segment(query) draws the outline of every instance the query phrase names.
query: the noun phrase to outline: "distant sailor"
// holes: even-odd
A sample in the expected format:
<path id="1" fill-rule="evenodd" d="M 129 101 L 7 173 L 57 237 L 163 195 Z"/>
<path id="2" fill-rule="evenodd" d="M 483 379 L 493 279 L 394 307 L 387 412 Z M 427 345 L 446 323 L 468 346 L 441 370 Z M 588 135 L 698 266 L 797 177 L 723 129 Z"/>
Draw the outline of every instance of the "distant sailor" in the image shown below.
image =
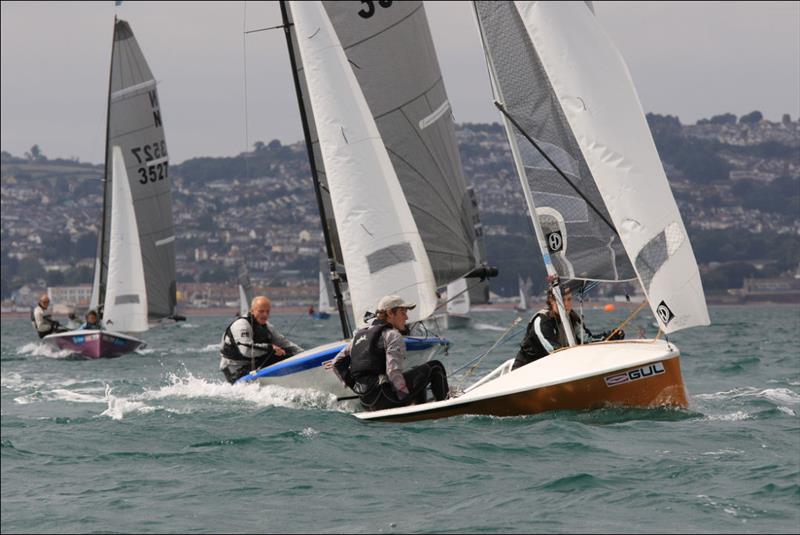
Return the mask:
<path id="1" fill-rule="evenodd" d="M 547 302 L 548 308 L 540 310 L 531 318 L 527 328 L 526 334 L 514 362 L 512 370 L 540 359 L 567 345 L 567 338 L 560 320 L 556 300 L 551 288 L 547 292 Z M 608 336 L 607 332 L 595 337 L 585 326 L 580 317 L 572 308 L 573 299 L 571 289 L 565 286 L 563 296 L 564 307 L 570 318 L 573 333 L 576 333 L 576 342 L 581 344 L 581 338 L 578 334 L 582 328 L 585 335 L 584 340 L 588 342 L 601 340 Z M 616 340 L 624 338 L 624 332 L 620 330 L 612 338 Z"/>
<path id="2" fill-rule="evenodd" d="M 399 295 L 389 295 L 382 298 L 378 304 L 377 317 L 370 326 L 357 331 L 352 340 L 326 367 L 333 369 L 337 376 L 359 396 L 362 404 L 367 410 L 379 410 L 426 402 L 428 386 L 437 401 L 447 399 L 449 392 L 446 371 L 441 362 L 433 360 L 403 372 L 405 357 L 405 343 L 402 332 L 406 330 L 409 309 L 413 309 L 417 305 L 404 301 Z"/>
<path id="3" fill-rule="evenodd" d="M 36 306 L 31 313 L 31 320 L 36 331 L 40 339 L 50 334 L 58 332 L 64 332 L 68 330 L 57 321 L 52 319 L 48 311 L 50 300 L 47 294 L 42 294 Z"/>
<path id="4" fill-rule="evenodd" d="M 240 316 L 227 327 L 222 339 L 220 355 L 220 368 L 229 383 L 233 383 L 250 372 L 265 367 L 302 352 L 302 348 L 287 339 L 268 323 L 271 307 L 271 301 L 266 296 L 257 296 L 252 300 L 250 312 L 245 316 Z"/>

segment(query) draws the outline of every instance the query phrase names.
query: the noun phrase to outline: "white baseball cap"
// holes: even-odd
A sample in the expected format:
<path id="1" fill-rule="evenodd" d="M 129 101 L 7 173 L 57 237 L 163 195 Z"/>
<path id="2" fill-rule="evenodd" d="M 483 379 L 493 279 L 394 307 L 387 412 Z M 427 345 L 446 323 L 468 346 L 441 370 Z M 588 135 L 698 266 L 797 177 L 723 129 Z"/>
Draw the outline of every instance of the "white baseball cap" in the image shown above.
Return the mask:
<path id="1" fill-rule="evenodd" d="M 407 302 L 399 295 L 387 295 L 382 298 L 379 302 L 377 308 L 378 311 L 385 311 L 400 307 L 408 309 L 412 309 L 416 307 L 416 304 Z"/>

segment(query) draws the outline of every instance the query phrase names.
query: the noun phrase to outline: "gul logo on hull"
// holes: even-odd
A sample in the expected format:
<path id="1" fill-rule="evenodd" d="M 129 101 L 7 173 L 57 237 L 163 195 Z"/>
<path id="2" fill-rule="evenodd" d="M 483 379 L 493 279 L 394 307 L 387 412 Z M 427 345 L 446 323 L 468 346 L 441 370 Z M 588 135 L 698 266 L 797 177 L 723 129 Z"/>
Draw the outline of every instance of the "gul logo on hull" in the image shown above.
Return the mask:
<path id="1" fill-rule="evenodd" d="M 655 363 L 625 372 L 604 377 L 604 381 L 608 387 L 612 387 L 629 382 L 646 378 L 665 373 L 665 369 L 662 362 Z"/>

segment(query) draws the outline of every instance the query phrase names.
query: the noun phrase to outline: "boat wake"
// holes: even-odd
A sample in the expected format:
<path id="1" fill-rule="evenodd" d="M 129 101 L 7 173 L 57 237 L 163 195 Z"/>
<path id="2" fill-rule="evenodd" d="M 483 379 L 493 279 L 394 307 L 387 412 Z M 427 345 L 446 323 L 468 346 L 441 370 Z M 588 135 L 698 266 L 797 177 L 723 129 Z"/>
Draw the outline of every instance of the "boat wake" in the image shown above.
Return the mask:
<path id="1" fill-rule="evenodd" d="M 17 349 L 16 354 L 21 355 L 37 356 L 58 359 L 75 359 L 82 360 L 82 357 L 75 357 L 71 351 L 67 350 L 60 350 L 39 342 L 32 342 L 22 346 Z"/>
<path id="2" fill-rule="evenodd" d="M 104 400 L 107 404 L 107 409 L 100 414 L 119 421 L 132 413 L 145 414 L 158 410 L 181 414 L 195 413 L 201 411 L 218 409 L 221 400 L 225 404 L 247 405 L 254 408 L 279 407 L 297 409 L 318 409 L 343 412 L 342 404 L 336 400 L 336 396 L 310 389 L 295 389 L 272 385 L 243 384 L 231 385 L 224 382 L 210 381 L 187 372 L 185 375 L 169 374 L 169 384 L 155 389 L 147 389 L 141 393 L 125 397 L 114 395 L 112 387 L 107 387 Z M 196 402 L 205 400 L 214 400 L 213 407 Z M 192 401 L 188 406 L 180 401 Z"/>

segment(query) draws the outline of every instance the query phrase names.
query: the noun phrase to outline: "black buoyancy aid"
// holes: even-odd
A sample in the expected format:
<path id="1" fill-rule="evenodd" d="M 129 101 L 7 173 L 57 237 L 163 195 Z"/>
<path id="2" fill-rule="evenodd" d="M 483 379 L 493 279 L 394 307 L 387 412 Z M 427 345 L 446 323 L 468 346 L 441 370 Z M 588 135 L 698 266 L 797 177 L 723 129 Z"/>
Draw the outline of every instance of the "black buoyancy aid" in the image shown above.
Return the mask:
<path id="1" fill-rule="evenodd" d="M 260 325 L 253 317 L 251 313 L 244 316 L 239 316 L 226 327 L 223 346 L 221 351 L 222 355 L 231 360 L 246 361 L 251 361 L 250 357 L 242 353 L 231 330 L 234 323 L 240 319 L 246 319 L 252 328 L 253 335 L 252 344 L 271 344 L 273 340 L 272 334 L 267 325 Z"/>
<path id="2" fill-rule="evenodd" d="M 383 331 L 390 329 L 393 325 L 376 319 L 370 327 L 359 330 L 354 336 L 350 356 L 350 370 L 355 378 L 366 376 L 374 376 L 386 373 L 386 347 L 381 343 Z"/>

